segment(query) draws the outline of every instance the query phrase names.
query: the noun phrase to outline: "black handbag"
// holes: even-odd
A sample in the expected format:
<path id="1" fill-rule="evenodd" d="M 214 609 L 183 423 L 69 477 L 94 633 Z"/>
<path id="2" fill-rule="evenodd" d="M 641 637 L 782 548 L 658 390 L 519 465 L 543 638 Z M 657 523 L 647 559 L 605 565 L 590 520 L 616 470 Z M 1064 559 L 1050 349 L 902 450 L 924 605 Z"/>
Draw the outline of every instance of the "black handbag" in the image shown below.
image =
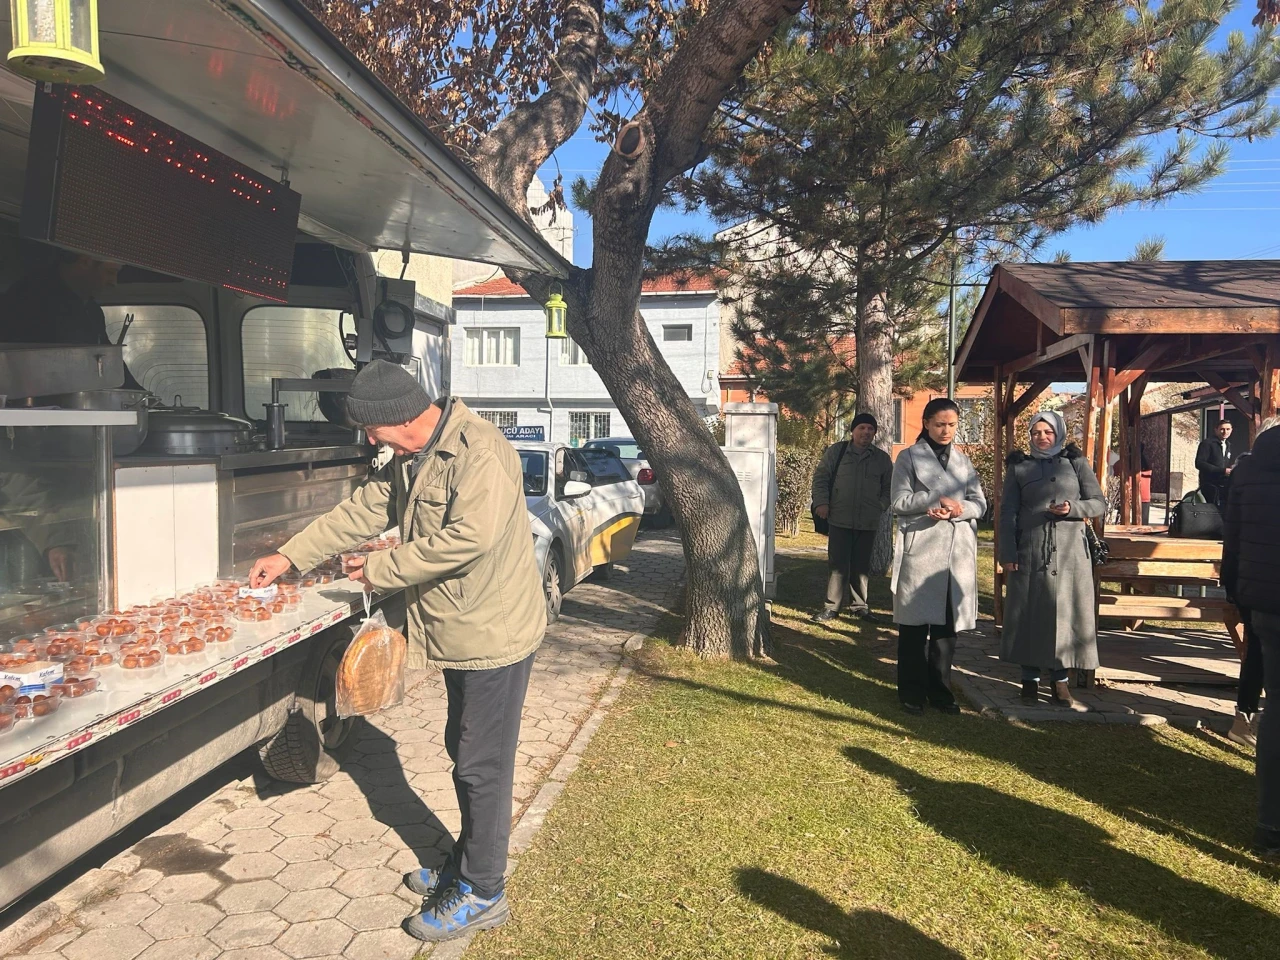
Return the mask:
<path id="1" fill-rule="evenodd" d="M 830 476 L 828 484 L 828 510 L 829 510 L 838 471 L 849 446 L 849 441 L 844 441 L 841 446 L 841 450 Z M 823 536 L 829 536 L 829 520 L 818 516 L 816 511 L 817 507 L 811 504 L 811 515 L 816 533 Z"/>
<path id="2" fill-rule="evenodd" d="M 1169 521 L 1169 535 L 1183 538 L 1221 540 L 1223 536 L 1223 520 L 1221 511 L 1217 504 L 1204 501 L 1204 496 L 1197 491 L 1193 491 L 1176 504 L 1173 509 Z"/>
<path id="3" fill-rule="evenodd" d="M 1087 519 L 1083 524 L 1086 543 L 1091 560 L 1094 566 L 1101 566 L 1107 563 L 1110 557 L 1109 547 L 1104 539 L 1099 536 L 1091 523 Z"/>

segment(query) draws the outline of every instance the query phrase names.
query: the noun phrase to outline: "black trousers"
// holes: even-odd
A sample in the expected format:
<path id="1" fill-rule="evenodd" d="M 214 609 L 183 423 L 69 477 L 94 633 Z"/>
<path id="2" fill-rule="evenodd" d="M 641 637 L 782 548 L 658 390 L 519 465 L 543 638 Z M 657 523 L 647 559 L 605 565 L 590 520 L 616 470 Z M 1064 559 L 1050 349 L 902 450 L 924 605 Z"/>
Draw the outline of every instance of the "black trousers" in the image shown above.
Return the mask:
<path id="1" fill-rule="evenodd" d="M 898 693 L 901 702 L 922 706 L 926 701 L 936 706 L 945 706 L 955 702 L 950 680 L 956 641 L 956 634 L 949 590 L 948 591 L 946 622 L 942 624 L 918 625 L 898 624 Z"/>
<path id="2" fill-rule="evenodd" d="M 1255 839 L 1258 844 L 1270 848 L 1280 848 L 1280 708 L 1270 707 L 1262 712 L 1256 756 L 1256 770 L 1259 788 L 1259 814 Z M 1254 610 L 1250 618 L 1259 640 L 1265 675 L 1265 687 L 1269 704 L 1280 704 L 1280 616 Z"/>
<path id="3" fill-rule="evenodd" d="M 1253 714 L 1258 710 L 1264 683 L 1263 653 L 1257 633 L 1253 627 L 1250 611 L 1242 608 L 1240 612 L 1246 643 L 1246 651 L 1241 665 L 1236 708 L 1238 712 Z"/>
<path id="4" fill-rule="evenodd" d="M 450 857 L 457 872 L 481 897 L 492 898 L 503 890 L 512 816 L 515 761 L 524 702 L 534 658 L 532 654 L 523 661 L 503 667 L 487 670 L 442 670 L 449 704 L 444 745 L 454 765 L 453 778 L 461 815 L 461 828 Z"/>
<path id="5" fill-rule="evenodd" d="M 827 611 L 838 612 L 846 607 L 853 611 L 868 610 L 869 575 L 873 548 L 877 531 L 855 530 L 831 526 L 828 538 L 828 556 L 829 576 L 825 607 Z"/>

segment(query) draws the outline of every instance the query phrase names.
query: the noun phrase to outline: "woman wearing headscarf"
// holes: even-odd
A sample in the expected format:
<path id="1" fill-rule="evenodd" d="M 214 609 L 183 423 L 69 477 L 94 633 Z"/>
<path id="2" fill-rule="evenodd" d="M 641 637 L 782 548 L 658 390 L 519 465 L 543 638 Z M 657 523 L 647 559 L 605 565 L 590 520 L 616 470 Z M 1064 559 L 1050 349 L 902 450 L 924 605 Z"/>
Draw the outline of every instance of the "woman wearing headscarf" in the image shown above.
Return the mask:
<path id="1" fill-rule="evenodd" d="M 1022 666 L 1022 700 L 1030 705 L 1038 702 L 1040 680 L 1049 682 L 1051 704 L 1070 709 L 1081 709 L 1072 698 L 1067 680 L 1069 669 L 1095 670 L 1098 665 L 1093 567 L 1083 522 L 1104 515 L 1107 503 L 1098 481 L 1076 445 L 1067 443 L 1066 423 L 1059 413 L 1048 411 L 1037 414 L 1029 424 L 1030 455 L 1016 449 L 1010 454 L 1000 510 L 999 559 L 1008 577 L 1002 640 L 1002 659 Z"/>
<path id="2" fill-rule="evenodd" d="M 976 524 L 987 509 L 978 474 L 967 456 L 953 445 L 959 422 L 959 408 L 954 401 L 938 397 L 925 405 L 924 427 L 917 442 L 897 456 L 891 483 L 891 508 L 898 519 L 892 580 L 894 621 L 898 626 L 898 692 L 903 709 L 912 714 L 922 713 L 926 702 L 945 713 L 960 713 L 949 683 L 957 631 L 974 629 L 977 610 L 977 551 Z"/>

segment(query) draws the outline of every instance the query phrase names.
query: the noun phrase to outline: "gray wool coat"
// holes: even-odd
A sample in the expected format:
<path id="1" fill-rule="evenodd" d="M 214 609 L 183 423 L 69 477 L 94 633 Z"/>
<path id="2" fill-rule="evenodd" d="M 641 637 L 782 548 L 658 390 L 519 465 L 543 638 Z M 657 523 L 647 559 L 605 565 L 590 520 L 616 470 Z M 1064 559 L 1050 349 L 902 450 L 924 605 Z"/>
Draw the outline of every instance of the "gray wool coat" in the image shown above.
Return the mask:
<path id="1" fill-rule="evenodd" d="M 949 595 L 956 631 L 971 630 L 976 626 L 977 604 L 977 549 L 976 526 L 987 507 L 977 472 L 965 454 L 953 446 L 946 471 L 925 439 L 900 452 L 895 464 L 891 486 L 891 508 L 898 519 L 891 586 L 894 597 L 894 622 L 908 625 L 945 624 Z M 926 512 L 937 505 L 943 495 L 963 503 L 962 517 L 942 522 L 929 517 Z"/>
<path id="2" fill-rule="evenodd" d="M 1098 665 L 1094 575 L 1082 520 L 1104 514 L 1107 503 L 1095 476 L 1076 446 L 1070 444 L 1060 455 L 1048 460 L 1033 459 L 1017 451 L 1010 455 L 1002 499 L 999 536 L 999 556 L 1001 564 L 1018 563 L 1018 569 L 1008 573 L 1002 639 L 1002 660 L 1043 669 L 1096 669 Z M 1071 504 L 1066 518 L 1055 518 L 1046 511 L 1051 501 Z"/>

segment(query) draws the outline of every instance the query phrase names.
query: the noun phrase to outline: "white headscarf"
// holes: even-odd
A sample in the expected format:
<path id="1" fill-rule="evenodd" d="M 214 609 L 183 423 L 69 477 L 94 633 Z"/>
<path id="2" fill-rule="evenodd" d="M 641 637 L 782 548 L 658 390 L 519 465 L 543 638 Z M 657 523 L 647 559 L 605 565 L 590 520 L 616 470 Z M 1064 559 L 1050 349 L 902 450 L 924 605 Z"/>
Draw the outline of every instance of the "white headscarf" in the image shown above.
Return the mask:
<path id="1" fill-rule="evenodd" d="M 1067 427 L 1064 419 L 1059 413 L 1052 411 L 1043 411 L 1034 416 L 1029 426 L 1030 455 L 1037 459 L 1052 459 L 1060 454 L 1067 442 Z M 1054 431 L 1056 443 L 1051 447 L 1042 451 L 1030 438 L 1030 433 L 1036 423 L 1041 421 L 1046 422 Z"/>

